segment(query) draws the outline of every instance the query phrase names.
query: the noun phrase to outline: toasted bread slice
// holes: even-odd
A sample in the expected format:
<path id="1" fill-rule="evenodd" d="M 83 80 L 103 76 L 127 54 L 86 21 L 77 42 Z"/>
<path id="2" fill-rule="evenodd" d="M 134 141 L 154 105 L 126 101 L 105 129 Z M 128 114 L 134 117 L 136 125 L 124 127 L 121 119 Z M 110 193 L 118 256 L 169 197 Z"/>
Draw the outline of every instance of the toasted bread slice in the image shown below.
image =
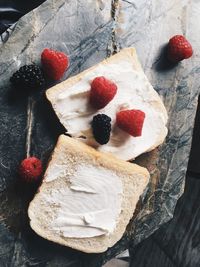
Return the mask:
<path id="1" fill-rule="evenodd" d="M 167 113 L 161 99 L 148 80 L 141 67 L 134 48 L 125 48 L 118 53 L 77 75 L 66 80 L 47 90 L 46 95 L 59 119 L 69 134 L 73 137 L 79 138 L 84 142 L 94 147 L 98 150 L 104 152 L 110 152 L 121 159 L 130 160 L 145 152 L 153 149 L 163 142 L 167 134 L 167 130 L 166 126 L 167 120 Z M 117 93 L 111 102 L 105 108 L 98 110 L 92 108 L 89 102 L 90 86 L 93 79 L 98 76 L 103 76 L 115 82 L 118 88 Z M 138 109 L 144 111 L 146 115 L 145 118 L 141 136 L 137 137 L 133 137 L 121 130 L 116 125 L 116 112 L 125 109 Z M 112 129 L 110 139 L 108 143 L 104 145 L 100 145 L 96 142 L 91 129 L 91 122 L 94 115 L 101 113 L 111 116 L 112 122 Z"/>
<path id="2" fill-rule="evenodd" d="M 122 236 L 132 216 L 139 198 L 144 191 L 149 181 L 149 174 L 146 169 L 137 165 L 115 158 L 113 155 L 99 152 L 91 147 L 75 139 L 61 135 L 58 140 L 47 169 L 41 186 L 29 206 L 28 213 L 30 220 L 30 225 L 35 232 L 44 238 L 75 249 L 89 253 L 99 253 L 114 245 Z"/>

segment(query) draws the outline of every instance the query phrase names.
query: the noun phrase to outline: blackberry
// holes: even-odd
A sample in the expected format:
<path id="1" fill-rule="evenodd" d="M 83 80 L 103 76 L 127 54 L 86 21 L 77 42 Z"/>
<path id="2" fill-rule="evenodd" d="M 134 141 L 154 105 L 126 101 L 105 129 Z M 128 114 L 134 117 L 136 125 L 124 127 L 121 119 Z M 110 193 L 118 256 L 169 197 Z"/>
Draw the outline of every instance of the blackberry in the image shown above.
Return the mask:
<path id="1" fill-rule="evenodd" d="M 44 87 L 45 83 L 45 80 L 42 71 L 39 66 L 35 65 L 36 64 L 33 64 L 29 65 L 25 65 L 21 67 L 20 68 L 19 70 L 14 73 L 10 79 L 11 83 L 17 88 L 24 89 L 35 89 Z"/>
<path id="2" fill-rule="evenodd" d="M 102 145 L 108 143 L 109 139 L 110 139 L 111 125 L 111 118 L 108 116 L 104 114 L 99 114 L 95 116 L 94 116 L 92 121 L 92 125 L 93 133 L 95 139 L 98 143 Z"/>

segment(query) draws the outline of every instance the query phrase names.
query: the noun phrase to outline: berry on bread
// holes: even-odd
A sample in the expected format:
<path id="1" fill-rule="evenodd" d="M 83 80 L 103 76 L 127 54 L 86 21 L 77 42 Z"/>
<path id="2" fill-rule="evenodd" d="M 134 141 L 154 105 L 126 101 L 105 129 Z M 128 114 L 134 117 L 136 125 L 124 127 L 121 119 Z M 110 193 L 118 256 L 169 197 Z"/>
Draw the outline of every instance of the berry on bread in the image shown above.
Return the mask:
<path id="1" fill-rule="evenodd" d="M 116 122 L 118 127 L 132 136 L 137 137 L 142 135 L 142 130 L 145 117 L 145 113 L 144 112 L 140 110 L 136 110 L 132 109 L 133 110 L 123 110 L 118 112 L 116 116 Z"/>
<path id="2" fill-rule="evenodd" d="M 108 143 L 109 139 L 110 139 L 111 125 L 111 118 L 108 116 L 104 114 L 99 114 L 95 116 L 94 116 L 92 121 L 92 125 L 93 133 L 95 139 L 98 143 L 102 145 Z"/>
<path id="3" fill-rule="evenodd" d="M 61 79 L 68 67 L 69 63 L 68 57 L 65 53 L 61 52 L 51 49 L 45 48 L 47 49 L 44 49 L 41 55 L 41 60 L 43 68 L 45 73 L 51 80 L 55 80 L 56 81 Z"/>
<path id="4" fill-rule="evenodd" d="M 10 79 L 11 83 L 17 88 L 22 89 L 35 89 L 44 87 L 45 83 L 45 80 L 42 71 L 39 66 L 38 66 L 34 64 L 29 64 L 31 65 L 25 65 L 21 67 L 20 68 L 19 70 L 14 73 Z"/>
<path id="5" fill-rule="evenodd" d="M 20 164 L 19 169 L 19 173 L 21 180 L 28 183 L 31 182 L 38 182 L 40 179 L 42 172 L 42 164 L 41 160 L 35 157 L 31 157 L 24 159 Z"/>
<path id="6" fill-rule="evenodd" d="M 169 40 L 168 47 L 168 58 L 170 61 L 175 63 L 191 57 L 193 53 L 193 50 L 191 45 L 187 39 L 184 36 L 180 35 L 175 35 Z"/>
<path id="7" fill-rule="evenodd" d="M 90 102 L 93 107 L 97 109 L 99 109 L 103 108 L 113 99 L 117 92 L 117 85 L 113 82 L 109 80 L 103 76 L 99 76 L 101 77 L 97 77 L 92 81 L 91 85 L 90 98 Z"/>

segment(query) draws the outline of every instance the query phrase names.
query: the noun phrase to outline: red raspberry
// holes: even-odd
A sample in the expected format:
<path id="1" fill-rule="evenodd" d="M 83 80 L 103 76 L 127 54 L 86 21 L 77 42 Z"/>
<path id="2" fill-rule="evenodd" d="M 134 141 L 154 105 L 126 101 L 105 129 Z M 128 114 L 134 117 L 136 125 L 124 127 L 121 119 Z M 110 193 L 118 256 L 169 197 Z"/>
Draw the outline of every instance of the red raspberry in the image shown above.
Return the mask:
<path id="1" fill-rule="evenodd" d="M 135 137 L 140 136 L 141 136 L 142 132 L 143 124 L 145 118 L 145 114 L 143 111 L 139 110 L 123 110 L 119 112 L 118 112 L 116 116 L 116 122 L 119 128 L 123 130 L 131 135 Z"/>
<path id="2" fill-rule="evenodd" d="M 44 49 L 41 55 L 41 60 L 43 67 L 44 71 L 49 78 L 56 81 L 57 80 L 61 79 L 61 78 L 68 67 L 69 61 L 67 56 L 65 53 L 61 52 L 46 48 L 47 49 Z"/>
<path id="3" fill-rule="evenodd" d="M 42 173 L 42 161 L 35 157 L 30 157 L 25 159 L 24 159 L 21 163 L 19 167 L 19 174 L 23 181 L 26 182 L 32 182 L 39 181 L 39 179 Z"/>
<path id="4" fill-rule="evenodd" d="M 92 81 L 90 95 L 90 102 L 93 107 L 99 109 L 104 108 L 114 97 L 117 92 L 117 85 L 111 81 L 102 76 L 101 77 L 97 77 Z"/>
<path id="5" fill-rule="evenodd" d="M 193 52 L 192 46 L 191 45 L 184 36 L 180 35 L 175 35 L 169 40 L 168 47 L 168 59 L 172 62 L 178 62 L 184 59 L 186 59 L 192 56 Z"/>

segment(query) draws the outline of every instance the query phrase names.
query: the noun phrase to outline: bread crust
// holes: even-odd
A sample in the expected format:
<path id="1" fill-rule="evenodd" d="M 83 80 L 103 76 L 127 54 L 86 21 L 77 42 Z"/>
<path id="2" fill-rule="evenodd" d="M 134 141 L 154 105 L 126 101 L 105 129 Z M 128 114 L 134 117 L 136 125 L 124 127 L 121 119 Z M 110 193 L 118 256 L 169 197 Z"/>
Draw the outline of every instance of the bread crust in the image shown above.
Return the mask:
<path id="1" fill-rule="evenodd" d="M 45 239 L 88 253 L 98 253 L 103 252 L 116 243 L 122 236 L 125 231 L 127 225 L 132 216 L 140 196 L 145 189 L 149 181 L 149 174 L 146 169 L 135 164 L 123 161 L 116 158 L 110 154 L 99 152 L 83 143 L 79 141 L 61 134 L 58 140 L 50 161 L 49 166 L 56 163 L 61 157 L 66 163 L 66 157 L 68 157 L 69 165 L 78 164 L 82 162 L 92 164 L 96 166 L 101 166 L 107 169 L 112 170 L 118 173 L 121 179 L 123 187 L 122 208 L 118 220 L 116 228 L 113 233 L 108 236 L 104 235 L 90 238 L 65 238 L 50 231 L 48 225 L 49 221 L 48 215 L 50 215 L 52 207 L 45 205 L 44 201 L 40 195 L 41 192 L 47 194 L 51 191 L 51 188 L 55 188 L 57 186 L 61 186 L 61 180 L 57 179 L 51 182 L 47 182 L 47 170 L 45 174 L 43 182 L 34 198 L 29 205 L 28 214 L 31 226 L 34 231 Z"/>

